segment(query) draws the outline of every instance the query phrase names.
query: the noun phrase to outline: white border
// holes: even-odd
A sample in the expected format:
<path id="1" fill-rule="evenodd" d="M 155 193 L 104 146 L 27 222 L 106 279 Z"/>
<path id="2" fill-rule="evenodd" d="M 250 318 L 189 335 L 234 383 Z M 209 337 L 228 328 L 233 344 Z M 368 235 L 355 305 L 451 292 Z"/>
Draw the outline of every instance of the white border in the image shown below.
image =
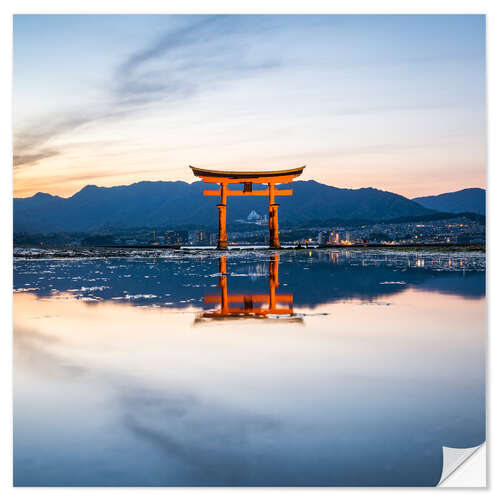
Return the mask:
<path id="1" fill-rule="evenodd" d="M 498 265 L 491 256 L 498 247 L 499 223 L 496 219 L 499 197 L 497 192 L 498 170 L 498 147 L 494 140 L 499 141 L 498 110 L 500 43 L 500 15 L 498 1 L 441 1 L 437 0 L 401 1 L 301 1 L 291 0 L 287 1 L 255 0 L 243 2 L 213 0 L 209 2 L 185 0 L 181 2 L 166 1 L 94 0 L 66 2 L 62 1 L 6 0 L 1 7 L 0 27 L 2 62 L 0 79 L 2 102 L 1 127 L 2 177 L 0 185 L 1 192 L 2 246 L 1 274 L 2 282 L 2 333 L 1 365 L 2 409 L 1 413 L 3 437 L 0 467 L 1 475 L 0 485 L 2 498 L 22 498 L 35 495 L 39 498 L 73 498 L 118 496 L 122 499 L 149 496 L 184 498 L 201 495 L 206 498 L 262 497 L 267 498 L 344 495 L 349 497 L 367 494 L 379 499 L 394 495 L 447 494 L 452 492 L 455 499 L 479 490 L 391 488 L 275 488 L 241 489 L 225 488 L 198 489 L 152 488 L 12 488 L 12 398 L 11 394 L 12 254 L 11 91 L 12 61 L 12 13 L 19 13 L 355 13 L 423 13 L 427 14 L 470 13 L 487 13 L 488 135 L 487 231 L 488 259 L 487 295 L 489 304 L 498 303 L 499 295 L 492 284 L 498 276 Z M 499 334 L 497 315 L 489 306 L 488 321 L 489 327 L 488 376 L 488 420 L 490 424 L 496 408 L 495 392 L 489 389 L 498 385 L 498 372 L 493 361 L 499 343 L 494 337 Z M 488 429 L 488 449 L 495 448 L 496 434 L 490 425 Z M 490 495 L 496 486 L 494 478 L 488 473 L 489 488 L 481 493 Z M 488 470 L 493 470 L 489 451 Z"/>

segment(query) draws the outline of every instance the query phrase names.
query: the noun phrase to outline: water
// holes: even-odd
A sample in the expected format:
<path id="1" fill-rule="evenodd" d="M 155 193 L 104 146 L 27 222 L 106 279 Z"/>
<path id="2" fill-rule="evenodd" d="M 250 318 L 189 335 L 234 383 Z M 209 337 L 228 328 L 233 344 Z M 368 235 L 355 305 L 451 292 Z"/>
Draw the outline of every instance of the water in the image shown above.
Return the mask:
<path id="1" fill-rule="evenodd" d="M 221 259 L 213 252 L 158 252 L 156 257 L 136 253 L 131 258 L 69 259 L 46 258 L 16 259 L 14 273 L 14 479 L 16 485 L 428 485 L 438 483 L 442 466 L 442 447 L 473 447 L 485 440 L 485 288 L 484 253 L 425 253 L 314 250 L 274 252 L 234 252 Z"/>

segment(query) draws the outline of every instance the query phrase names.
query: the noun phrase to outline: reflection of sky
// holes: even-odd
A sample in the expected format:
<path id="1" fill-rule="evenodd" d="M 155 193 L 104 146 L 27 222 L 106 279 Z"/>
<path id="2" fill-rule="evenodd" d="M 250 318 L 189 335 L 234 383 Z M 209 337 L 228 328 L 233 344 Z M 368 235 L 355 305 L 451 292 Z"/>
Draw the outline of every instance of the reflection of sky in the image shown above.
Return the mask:
<path id="1" fill-rule="evenodd" d="M 39 290 L 14 294 L 15 352 L 15 422 L 14 451 L 16 484 L 245 485 L 435 484 L 441 475 L 441 446 L 470 447 L 484 441 L 484 356 L 485 310 L 484 292 L 476 280 L 464 281 L 463 273 L 443 272 L 425 276 L 422 283 L 404 287 L 369 301 L 365 295 L 351 295 L 348 300 L 326 300 L 313 304 L 295 301 L 295 312 L 305 315 L 303 324 L 253 320 L 208 322 L 195 327 L 194 318 L 202 303 L 178 304 L 174 295 L 169 307 L 131 306 L 132 301 L 101 300 L 94 303 L 78 299 L 79 291 L 36 296 Z M 138 262 L 124 262 L 126 275 L 146 271 Z M 257 286 L 248 276 L 229 276 L 228 282 Z M 56 265 L 55 278 L 62 276 L 68 261 L 46 261 Z M 83 278 L 98 269 L 94 262 L 85 274 L 70 267 L 73 277 Z M 351 275 L 369 275 L 369 267 L 351 267 Z M 381 267 L 386 283 L 396 273 L 392 267 Z M 280 263 L 280 283 L 287 282 L 286 264 Z M 296 296 L 299 286 L 288 284 L 285 291 Z M 183 278 L 189 283 L 197 269 L 195 265 Z M 188 287 L 188 294 L 198 297 L 199 289 Z M 217 276 L 207 276 L 206 283 L 217 283 Z M 287 262 L 298 271 L 303 263 Z M 211 262 L 199 263 L 211 272 Z M 308 272 L 321 264 L 310 262 Z"/>
<path id="2" fill-rule="evenodd" d="M 412 196 L 485 185 L 485 21 L 483 16 L 14 16 L 14 64 L 15 192 L 23 197 L 41 191 L 70 196 L 86 184 L 115 185 L 144 180 L 193 180 L 185 165 L 239 169 L 253 167 L 287 168 L 308 163 L 305 177 L 341 187 L 377 187 Z"/>

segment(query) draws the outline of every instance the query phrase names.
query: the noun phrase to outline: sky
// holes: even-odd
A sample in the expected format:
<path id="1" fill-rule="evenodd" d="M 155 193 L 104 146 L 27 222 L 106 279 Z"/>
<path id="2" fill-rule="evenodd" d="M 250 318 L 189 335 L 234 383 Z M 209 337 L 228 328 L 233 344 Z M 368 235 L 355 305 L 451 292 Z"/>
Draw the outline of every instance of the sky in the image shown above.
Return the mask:
<path id="1" fill-rule="evenodd" d="M 276 170 L 308 165 L 301 178 L 344 188 L 374 187 L 412 197 L 436 194 L 472 187 L 486 187 L 485 18 L 481 15 L 282 15 L 272 16 L 160 15 L 15 15 L 14 20 L 13 99 L 14 197 L 27 197 L 40 191 L 68 197 L 87 185 L 114 186 L 146 180 L 172 180 L 195 181 L 188 164 L 204 168 L 240 170 Z"/>

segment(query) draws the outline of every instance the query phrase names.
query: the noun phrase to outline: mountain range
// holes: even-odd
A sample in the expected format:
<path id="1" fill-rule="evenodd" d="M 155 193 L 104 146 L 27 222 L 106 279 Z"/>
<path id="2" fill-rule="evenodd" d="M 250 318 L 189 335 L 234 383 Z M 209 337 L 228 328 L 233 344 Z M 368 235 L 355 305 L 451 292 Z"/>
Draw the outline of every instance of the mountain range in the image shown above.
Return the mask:
<path id="1" fill-rule="evenodd" d="M 445 193 L 438 195 L 413 198 L 414 201 L 427 208 L 433 210 L 452 213 L 468 212 L 472 212 L 485 215 L 486 209 L 486 193 L 484 189 L 478 188 L 469 188 L 454 192 Z"/>
<path id="2" fill-rule="evenodd" d="M 180 181 L 144 181 L 129 185 L 110 187 L 87 186 L 72 196 L 67 198 L 40 193 L 28 198 L 14 198 L 14 232 L 43 233 L 67 231 L 95 232 L 113 229 L 124 229 L 138 227 L 148 227 L 217 226 L 217 197 L 203 197 L 203 189 L 217 189 L 218 185 L 212 185 L 201 182 L 188 183 Z M 450 207 L 459 212 L 467 211 L 484 214 L 484 190 L 466 190 L 455 193 L 446 193 L 440 205 L 440 196 L 420 198 L 412 200 L 397 194 L 372 188 L 348 189 L 333 187 L 310 180 L 279 185 L 280 189 L 293 188 L 293 196 L 278 197 L 280 223 L 285 224 L 316 222 L 336 219 L 345 221 L 356 220 L 382 221 L 402 217 L 427 216 L 439 211 L 453 211 L 442 207 Z M 228 223 L 245 218 L 252 209 L 261 214 L 267 214 L 267 196 L 251 197 L 228 197 Z M 482 206 L 480 193 L 459 195 L 465 191 L 482 191 Z M 466 200 L 464 207 L 460 209 L 460 199 Z M 253 186 L 257 190 L 265 186 Z M 475 205 L 473 199 L 479 200 Z"/>

